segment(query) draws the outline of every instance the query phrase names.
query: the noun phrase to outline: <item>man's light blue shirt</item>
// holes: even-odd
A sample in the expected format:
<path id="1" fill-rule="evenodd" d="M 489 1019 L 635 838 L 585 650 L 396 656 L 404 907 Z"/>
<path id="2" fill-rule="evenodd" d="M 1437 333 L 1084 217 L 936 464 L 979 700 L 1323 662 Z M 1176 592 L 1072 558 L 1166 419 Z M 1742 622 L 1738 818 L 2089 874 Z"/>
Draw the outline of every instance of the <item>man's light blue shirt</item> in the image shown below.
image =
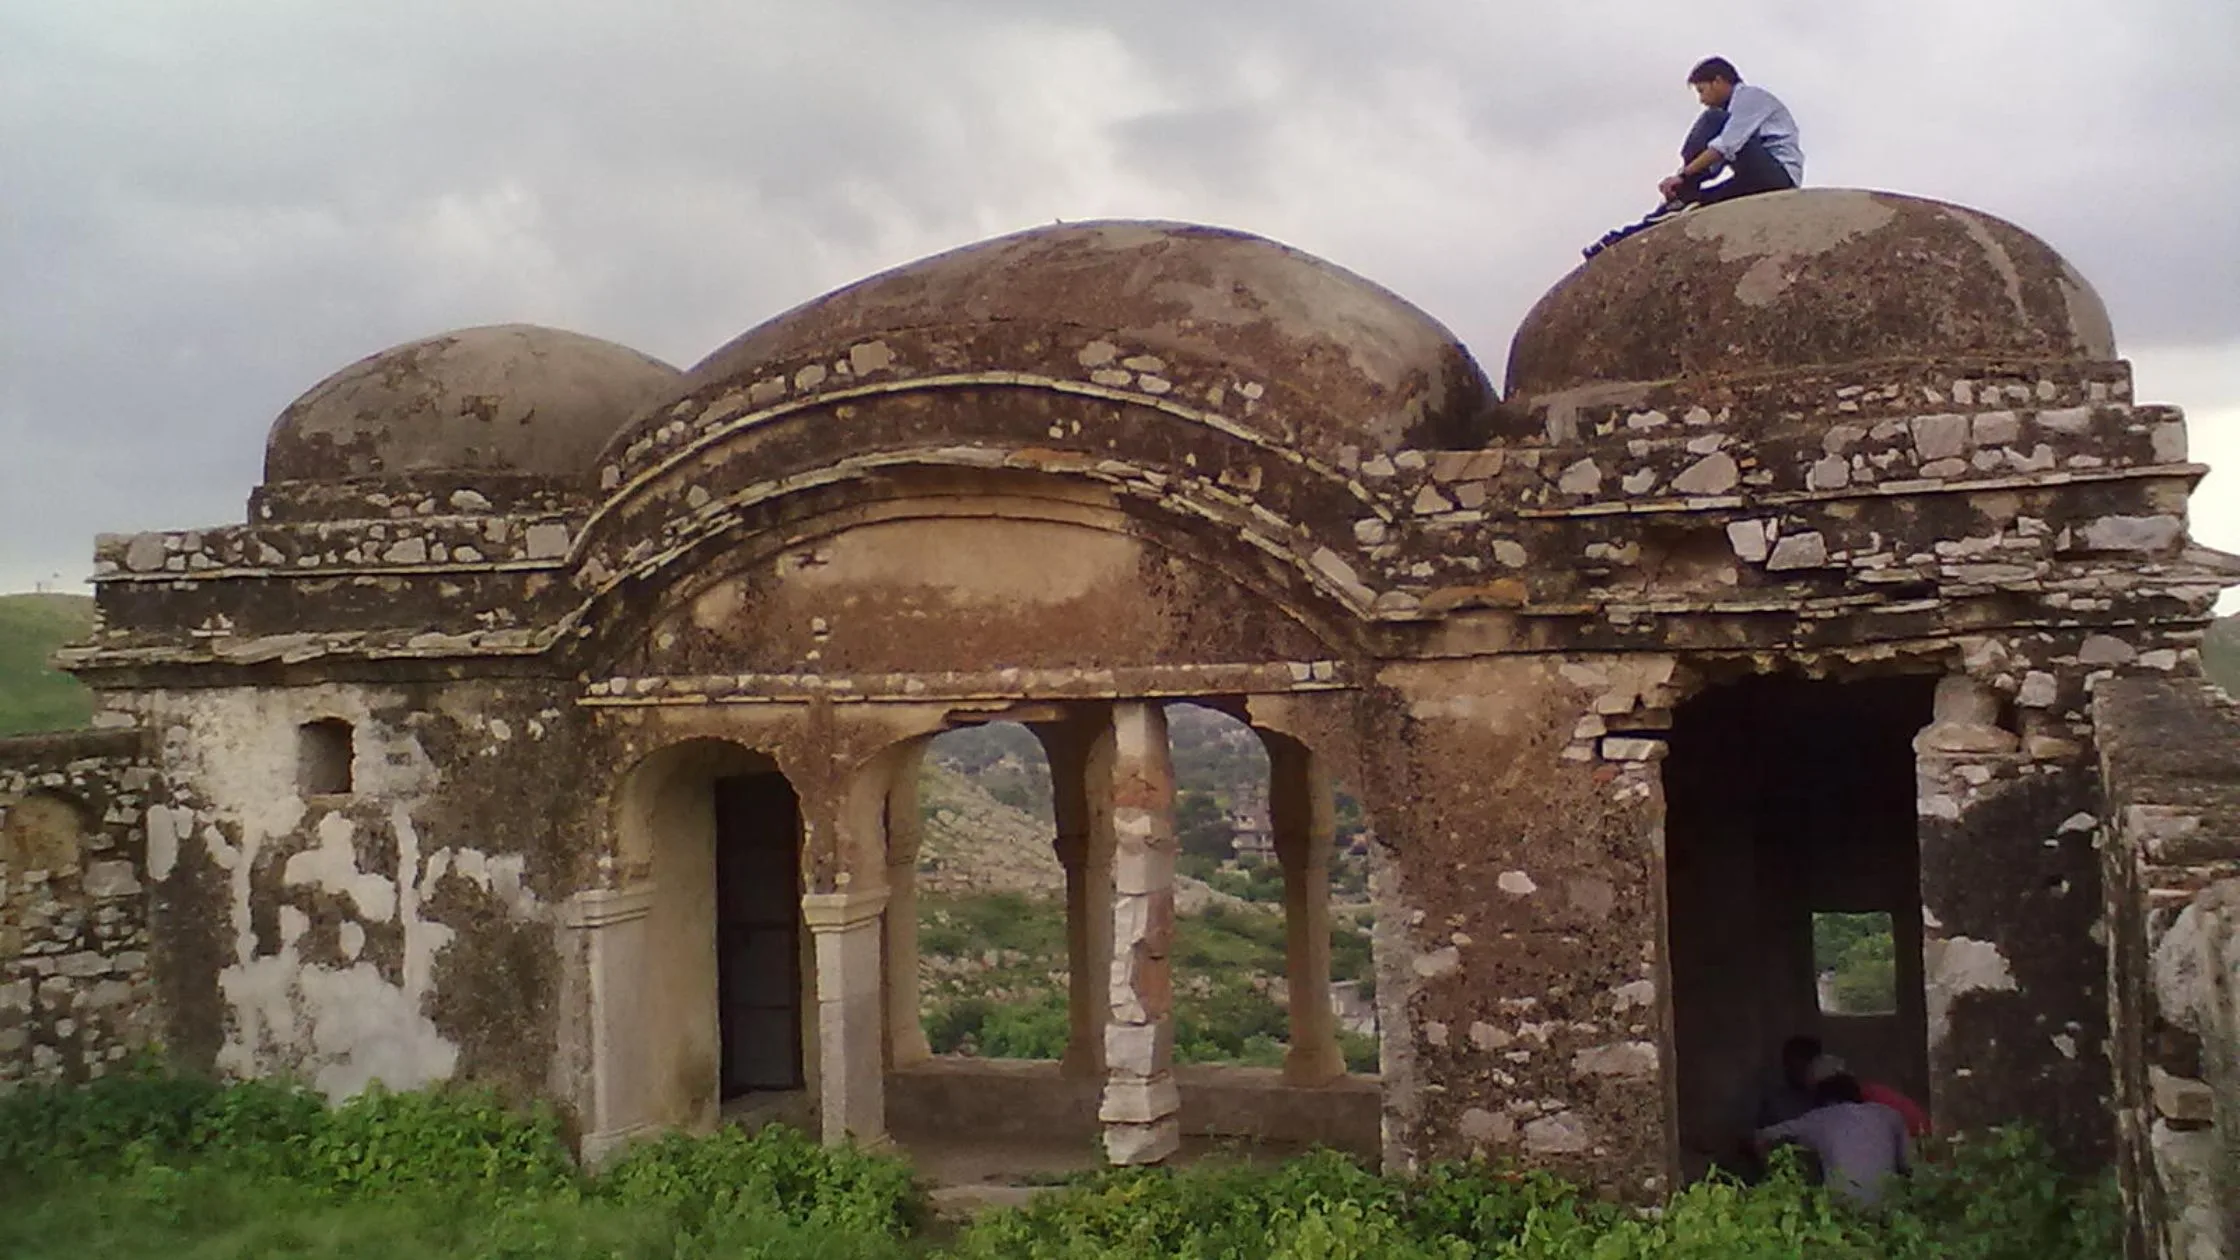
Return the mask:
<path id="1" fill-rule="evenodd" d="M 1728 116 L 1724 129 L 1708 145 L 1730 164 L 1738 152 L 1753 139 L 1762 142 L 1769 156 L 1779 163 L 1798 187 L 1803 186 L 1804 162 L 1797 127 L 1789 111 L 1771 92 L 1751 84 L 1736 84 L 1726 105 Z"/>

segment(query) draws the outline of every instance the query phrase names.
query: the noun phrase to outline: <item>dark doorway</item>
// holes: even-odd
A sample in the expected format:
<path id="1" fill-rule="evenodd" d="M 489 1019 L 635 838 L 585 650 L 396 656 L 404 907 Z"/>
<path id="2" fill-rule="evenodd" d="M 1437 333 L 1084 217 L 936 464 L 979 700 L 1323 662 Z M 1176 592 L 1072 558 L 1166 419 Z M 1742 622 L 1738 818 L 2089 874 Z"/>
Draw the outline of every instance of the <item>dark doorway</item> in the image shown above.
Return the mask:
<path id="1" fill-rule="evenodd" d="M 721 1052 L 720 1094 L 725 1100 L 748 1092 L 797 1090 L 803 1087 L 800 868 L 801 823 L 796 795 L 782 774 L 764 773 L 717 779 L 715 786 L 717 863 L 717 958 Z"/>
<path id="2" fill-rule="evenodd" d="M 1778 1049 L 1789 1035 L 1814 1034 L 1854 1072 L 1926 1101 L 1927 1063 L 1913 736 L 1930 721 L 1935 678 L 1906 676 L 1847 682 L 1762 675 L 1713 689 L 1678 709 L 1663 770 L 1667 809 L 1667 923 L 1683 1172 L 1692 1177 L 1738 1153 L 1749 1134 L 1760 1093 L 1778 1078 Z M 1879 986 L 1895 991 L 1888 1003 L 1860 1000 Z"/>

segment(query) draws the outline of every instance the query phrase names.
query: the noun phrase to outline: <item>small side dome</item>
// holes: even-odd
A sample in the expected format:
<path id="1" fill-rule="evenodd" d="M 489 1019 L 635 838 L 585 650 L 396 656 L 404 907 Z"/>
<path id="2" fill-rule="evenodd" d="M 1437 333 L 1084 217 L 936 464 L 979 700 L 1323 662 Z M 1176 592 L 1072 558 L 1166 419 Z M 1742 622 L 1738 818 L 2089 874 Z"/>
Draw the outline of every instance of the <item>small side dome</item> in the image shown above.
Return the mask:
<path id="1" fill-rule="evenodd" d="M 1430 437 L 1473 421 L 1490 402 L 1491 385 L 1451 332 L 1419 308 L 1354 273 L 1266 238 L 1219 228 L 1157 221 L 1109 221 L 1045 226 L 977 243 L 875 275 L 777 316 L 716 350 L 688 372 L 683 392 L 708 398 L 797 364 L 846 354 L 849 346 L 907 330 L 942 343 L 940 371 L 1004 370 L 1077 376 L 1088 373 L 1075 353 L 1086 341 L 1110 337 L 1138 352 L 1215 365 L 1288 398 L 1298 443 L 1326 454 L 1344 444 L 1367 452 L 1430 443 Z M 639 434 L 619 434 L 610 450 L 624 451 Z"/>
<path id="2" fill-rule="evenodd" d="M 1526 398 L 1586 385 L 1766 373 L 1879 360 L 1977 358 L 2105 361 L 2116 355 L 2106 308 L 2085 280 L 2051 246 L 2008 222 L 1963 207 L 1896 194 L 1840 189 L 1808 189 L 1753 196 L 1697 210 L 1615 246 L 1574 271 L 1535 304 L 1512 342 L 1505 387 L 1511 398 Z"/>
<path id="3" fill-rule="evenodd" d="M 578 477 L 586 472 L 604 444 L 640 406 L 672 385 L 678 370 L 626 347 L 579 334 L 529 325 L 501 325 L 466 329 L 408 343 L 355 362 L 315 386 L 284 410 L 272 426 L 266 446 L 266 483 L 343 480 L 458 471 Z"/>

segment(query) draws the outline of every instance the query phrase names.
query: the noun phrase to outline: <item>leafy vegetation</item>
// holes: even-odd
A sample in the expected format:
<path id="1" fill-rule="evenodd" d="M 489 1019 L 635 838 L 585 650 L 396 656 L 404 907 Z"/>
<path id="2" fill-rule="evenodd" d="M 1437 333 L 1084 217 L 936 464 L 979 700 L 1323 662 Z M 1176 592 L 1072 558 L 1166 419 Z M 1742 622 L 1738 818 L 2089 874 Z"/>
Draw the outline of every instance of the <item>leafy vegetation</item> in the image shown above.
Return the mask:
<path id="1" fill-rule="evenodd" d="M 1816 971 L 1825 977 L 1828 997 L 1833 999 L 1832 1010 L 1850 1014 L 1886 1013 L 1896 1009 L 1896 985 L 1895 944 L 1891 916 L 1886 913 L 1816 913 L 1813 917 L 1813 944 Z"/>
<path id="2" fill-rule="evenodd" d="M 1067 961 L 1062 902 L 1018 893 L 920 897 L 923 1018 L 933 1052 L 999 1058 L 1062 1058 L 1067 1038 Z M 1287 1014 L 1275 983 L 1285 973 L 1285 929 L 1281 912 L 1270 908 L 1214 906 L 1199 914 L 1178 917 L 1173 958 L 1176 980 L 1176 1061 L 1279 1066 L 1288 1040 Z M 1368 935 L 1350 924 L 1338 924 L 1332 931 L 1333 979 L 1367 981 L 1371 968 Z M 1375 1039 L 1350 1036 L 1341 1039 L 1349 1063 L 1356 1071 L 1376 1070 Z"/>
<path id="3" fill-rule="evenodd" d="M 2212 625 L 2202 646 L 2205 672 L 2230 694 L 2240 697 L 2240 613 L 2222 619 Z"/>
<path id="4" fill-rule="evenodd" d="M 763 1260 L 1130 1260 L 1271 1257 L 1286 1260 L 1594 1260 L 1836 1257 L 1845 1260 L 2095 1260 L 2118 1252 L 2116 1200 L 2105 1182 L 2079 1184 L 2056 1173 L 2045 1146 L 2025 1131 L 2000 1132 L 1941 1148 L 1872 1216 L 1833 1203 L 1787 1165 L 1760 1187 L 1710 1181 L 1685 1189 L 1651 1215 L 1598 1200 L 1549 1176 L 1476 1164 L 1435 1166 L 1415 1175 L 1378 1175 L 1325 1151 L 1266 1168 L 1206 1163 L 1182 1170 L 1107 1170 L 948 1231 L 932 1230 L 924 1196 L 901 1158 L 821 1145 L 782 1127 L 649 1142 L 597 1177 L 573 1169 L 549 1115 L 511 1113 L 477 1092 L 374 1093 L 331 1110 L 314 1097 L 274 1084 L 216 1085 L 144 1075 L 73 1088 L 24 1087 L 0 1101 L 0 1254 L 38 1260 L 120 1257 L 580 1258 L 753 1257 Z"/>
<path id="5" fill-rule="evenodd" d="M 91 719 L 92 693 L 74 678 L 52 668 L 48 661 L 55 650 L 90 633 L 94 620 L 93 600 L 83 596 L 41 593 L 0 595 L 0 736 L 81 727 Z"/>

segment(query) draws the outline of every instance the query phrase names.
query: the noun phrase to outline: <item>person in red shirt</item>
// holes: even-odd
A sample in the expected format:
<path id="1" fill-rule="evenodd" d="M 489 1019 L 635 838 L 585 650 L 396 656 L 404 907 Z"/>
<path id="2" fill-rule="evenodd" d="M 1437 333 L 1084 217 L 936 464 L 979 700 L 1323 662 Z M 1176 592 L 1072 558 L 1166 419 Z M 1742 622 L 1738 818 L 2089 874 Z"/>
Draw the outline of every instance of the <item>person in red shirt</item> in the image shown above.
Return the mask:
<path id="1" fill-rule="evenodd" d="M 1862 1102 L 1885 1106 L 1896 1112 L 1904 1122 L 1907 1136 L 1913 1140 L 1928 1136 L 1931 1127 L 1926 1110 L 1900 1091 L 1885 1083 L 1856 1076 Z M 1846 1074 L 1847 1070 L 1842 1060 L 1833 1055 L 1823 1054 L 1814 1061 L 1809 1076 L 1813 1084 L 1833 1076 Z"/>

